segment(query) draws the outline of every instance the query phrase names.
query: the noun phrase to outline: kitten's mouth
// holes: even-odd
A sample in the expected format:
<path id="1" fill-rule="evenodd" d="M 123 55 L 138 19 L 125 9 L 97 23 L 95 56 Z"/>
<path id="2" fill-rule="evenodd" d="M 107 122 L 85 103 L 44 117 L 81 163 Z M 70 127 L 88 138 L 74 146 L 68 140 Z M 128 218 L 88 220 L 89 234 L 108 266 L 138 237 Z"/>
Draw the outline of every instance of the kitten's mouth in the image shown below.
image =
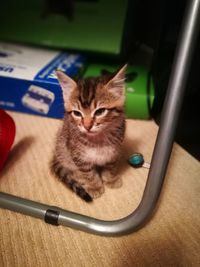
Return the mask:
<path id="1" fill-rule="evenodd" d="M 100 133 L 99 128 L 98 130 L 96 129 L 86 129 L 82 127 L 80 128 L 79 128 L 82 133 L 88 136 L 92 136 L 96 135 Z"/>
<path id="2" fill-rule="evenodd" d="M 82 133 L 89 137 L 94 137 L 100 134 L 100 131 L 90 130 L 89 131 L 87 130 L 83 131 L 82 132 Z"/>
<path id="3" fill-rule="evenodd" d="M 90 136 L 92 136 L 98 134 L 98 131 L 86 131 L 85 133 Z"/>

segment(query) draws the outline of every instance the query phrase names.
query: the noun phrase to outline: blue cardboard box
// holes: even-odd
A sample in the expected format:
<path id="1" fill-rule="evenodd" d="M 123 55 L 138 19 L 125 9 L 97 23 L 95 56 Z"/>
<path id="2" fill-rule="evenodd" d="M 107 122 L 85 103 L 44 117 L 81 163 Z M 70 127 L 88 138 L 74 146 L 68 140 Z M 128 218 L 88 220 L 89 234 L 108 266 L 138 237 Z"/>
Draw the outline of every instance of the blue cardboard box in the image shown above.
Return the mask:
<path id="1" fill-rule="evenodd" d="M 62 52 L 60 51 L 36 48 L 0 42 L 0 108 L 10 110 L 16 111 L 57 118 L 63 118 L 64 108 L 62 104 L 62 93 L 55 74 L 55 70 L 57 69 L 61 70 L 70 76 L 75 77 L 79 75 L 84 67 L 85 59 L 84 55 Z"/>

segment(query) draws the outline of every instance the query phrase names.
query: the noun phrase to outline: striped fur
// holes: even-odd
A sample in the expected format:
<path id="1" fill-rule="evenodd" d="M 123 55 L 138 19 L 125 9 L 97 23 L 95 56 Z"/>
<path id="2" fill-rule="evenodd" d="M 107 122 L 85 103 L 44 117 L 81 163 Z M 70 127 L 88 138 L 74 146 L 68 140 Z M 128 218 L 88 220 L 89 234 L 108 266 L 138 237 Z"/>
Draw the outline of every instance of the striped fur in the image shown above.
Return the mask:
<path id="1" fill-rule="evenodd" d="M 118 160 L 120 159 L 121 148 L 124 137 L 125 127 L 124 102 L 124 87 L 125 67 L 114 75 L 110 76 L 105 76 L 94 78 L 81 79 L 76 82 L 61 72 L 57 73 L 58 78 L 62 89 L 66 113 L 63 120 L 63 125 L 58 134 L 55 149 L 55 151 L 51 166 L 52 171 L 70 188 L 85 201 L 90 201 L 94 198 L 100 197 L 103 193 L 105 184 L 113 185 L 115 187 L 120 184 L 117 175 Z"/>
<path id="2" fill-rule="evenodd" d="M 70 179 L 69 173 L 68 173 L 66 168 L 65 168 L 55 159 L 53 159 L 51 163 L 51 170 L 55 175 L 61 179 L 61 181 L 68 185 L 68 187 L 84 200 L 87 202 L 91 202 L 92 200 L 91 196 L 87 193 L 79 183 L 72 179 Z"/>

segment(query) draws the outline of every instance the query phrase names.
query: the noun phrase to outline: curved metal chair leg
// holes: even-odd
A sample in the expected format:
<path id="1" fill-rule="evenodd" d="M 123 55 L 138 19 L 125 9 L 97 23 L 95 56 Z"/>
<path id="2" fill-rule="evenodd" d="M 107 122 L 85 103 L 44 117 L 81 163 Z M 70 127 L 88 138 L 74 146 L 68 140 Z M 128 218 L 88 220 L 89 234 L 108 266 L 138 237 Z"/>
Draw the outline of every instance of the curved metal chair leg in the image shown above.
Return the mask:
<path id="1" fill-rule="evenodd" d="M 161 121 L 153 154 L 151 166 L 142 199 L 139 205 L 135 211 L 125 218 L 113 221 L 104 221 L 89 217 L 50 206 L 14 196 L 1 192 L 0 195 L 0 207 L 8 209 L 28 215 L 43 219 L 48 223 L 59 225 L 63 225 L 96 234 L 111 236 L 117 235 L 121 235 L 133 232 L 142 226 L 147 220 L 153 212 L 159 197 L 164 179 L 173 144 L 174 136 L 182 102 L 185 87 L 189 70 L 191 60 L 200 25 L 200 0 L 190 0 L 188 8 L 187 8 L 182 30 L 180 37 L 170 80 L 167 94 L 163 109 Z"/>

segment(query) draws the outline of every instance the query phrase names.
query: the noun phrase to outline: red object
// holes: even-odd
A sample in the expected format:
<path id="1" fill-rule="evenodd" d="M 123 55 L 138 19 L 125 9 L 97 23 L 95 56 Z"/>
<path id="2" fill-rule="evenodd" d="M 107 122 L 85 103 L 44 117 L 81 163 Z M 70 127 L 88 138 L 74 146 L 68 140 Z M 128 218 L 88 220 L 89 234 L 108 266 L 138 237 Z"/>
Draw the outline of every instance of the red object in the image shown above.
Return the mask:
<path id="1" fill-rule="evenodd" d="M 12 118 L 4 111 L 0 109 L 0 170 L 1 170 L 7 158 L 12 145 L 15 137 L 15 133 L 16 129 L 15 124 Z"/>

